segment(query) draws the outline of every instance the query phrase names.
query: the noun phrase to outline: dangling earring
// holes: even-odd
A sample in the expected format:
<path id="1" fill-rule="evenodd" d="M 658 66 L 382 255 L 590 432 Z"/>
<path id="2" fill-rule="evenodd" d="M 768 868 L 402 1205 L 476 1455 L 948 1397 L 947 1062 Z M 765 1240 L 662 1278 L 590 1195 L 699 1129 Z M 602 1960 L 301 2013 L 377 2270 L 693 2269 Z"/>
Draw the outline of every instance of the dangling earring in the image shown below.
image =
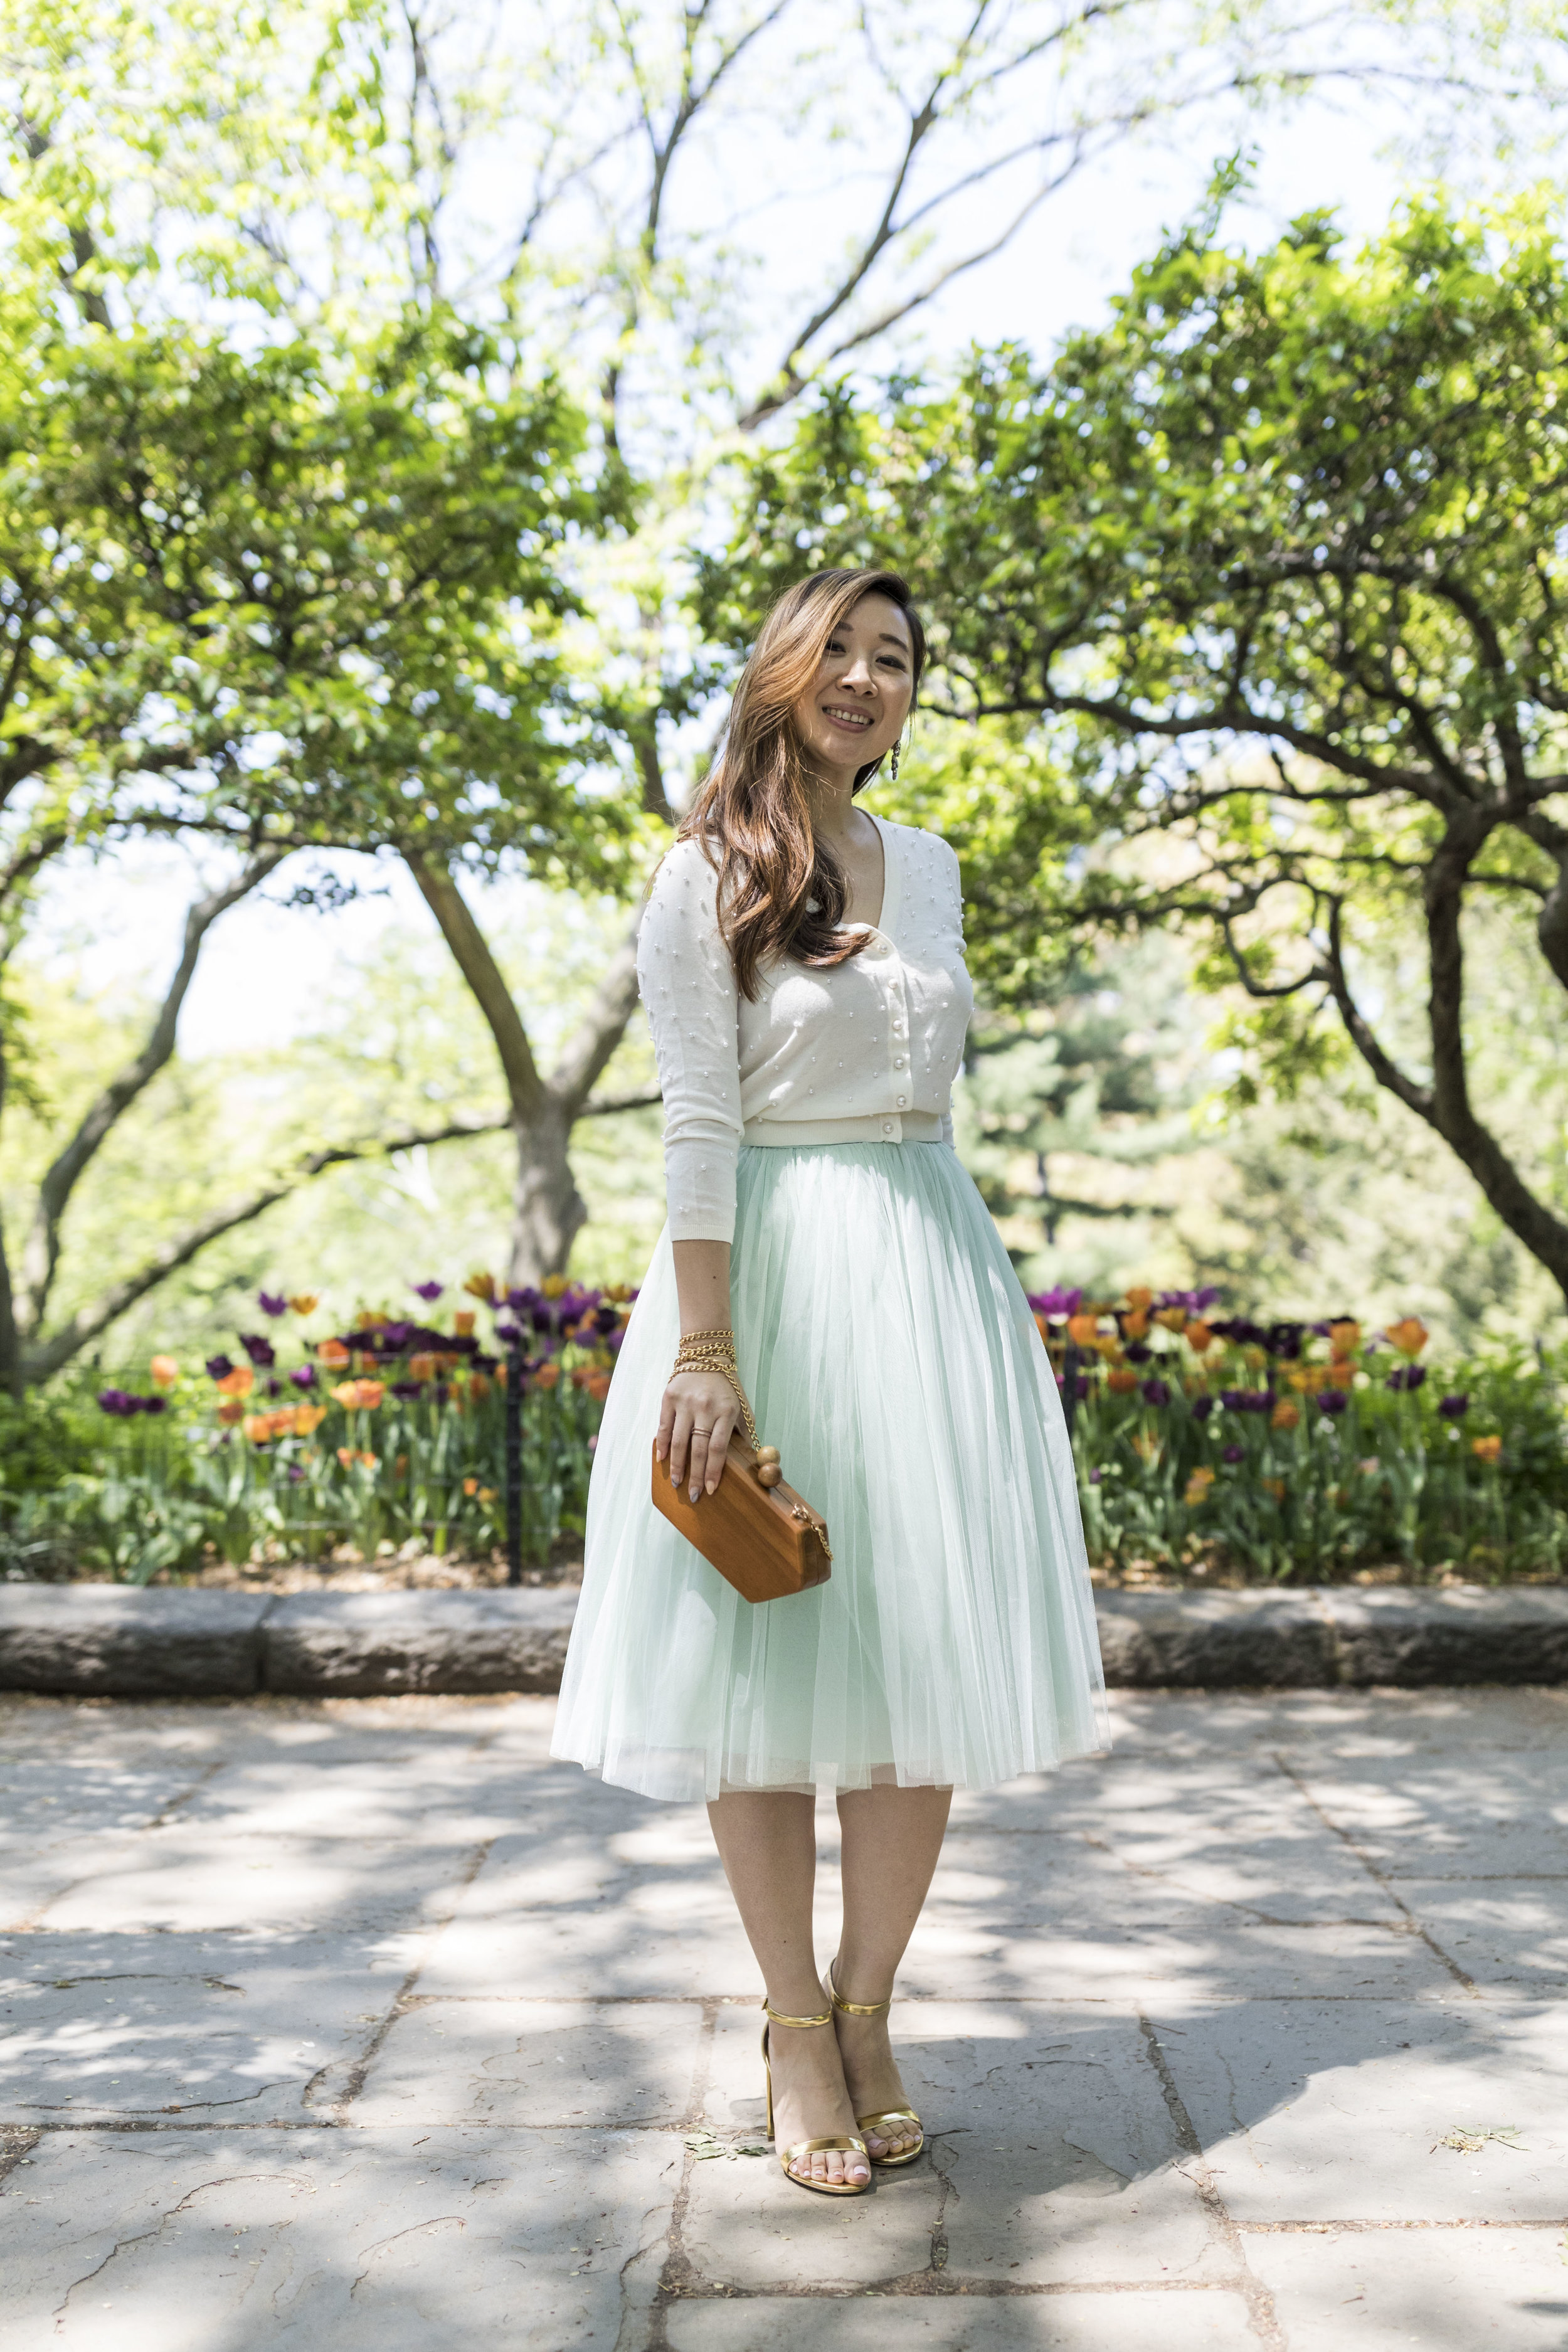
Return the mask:
<path id="1" fill-rule="evenodd" d="M 899 772 L 900 740 L 896 740 L 892 749 L 891 759 L 891 777 L 893 781 L 897 781 Z"/>

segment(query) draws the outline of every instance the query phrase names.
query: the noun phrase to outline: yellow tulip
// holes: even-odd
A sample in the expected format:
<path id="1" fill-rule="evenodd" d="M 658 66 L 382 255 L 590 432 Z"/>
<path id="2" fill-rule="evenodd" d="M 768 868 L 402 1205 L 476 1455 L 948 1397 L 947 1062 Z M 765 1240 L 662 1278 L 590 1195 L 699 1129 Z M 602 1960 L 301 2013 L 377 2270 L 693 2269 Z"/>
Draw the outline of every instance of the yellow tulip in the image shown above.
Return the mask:
<path id="1" fill-rule="evenodd" d="M 1499 1460 L 1502 1448 L 1501 1435 L 1492 1434 L 1472 1440 L 1472 1453 L 1484 1463 L 1494 1464 Z"/>
<path id="2" fill-rule="evenodd" d="M 320 1302 L 318 1294 L 302 1294 L 289 1297 L 288 1303 L 291 1310 L 302 1317 L 307 1317 L 314 1312 Z"/>
<path id="3" fill-rule="evenodd" d="M 468 1277 L 462 1286 L 467 1293 L 488 1303 L 492 1303 L 496 1296 L 497 1286 L 494 1276 L 488 1273 L 479 1273 Z"/>

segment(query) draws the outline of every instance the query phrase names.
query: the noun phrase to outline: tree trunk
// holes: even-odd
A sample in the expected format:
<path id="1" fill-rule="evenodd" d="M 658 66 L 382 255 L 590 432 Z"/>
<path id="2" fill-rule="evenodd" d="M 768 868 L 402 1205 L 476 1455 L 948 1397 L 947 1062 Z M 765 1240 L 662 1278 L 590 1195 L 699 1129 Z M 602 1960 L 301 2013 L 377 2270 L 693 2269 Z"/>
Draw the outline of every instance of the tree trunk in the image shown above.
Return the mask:
<path id="1" fill-rule="evenodd" d="M 574 1239 L 587 1214 L 569 1162 L 571 1137 L 577 1119 L 602 1108 L 590 1100 L 593 1087 L 619 1045 L 637 1003 L 636 949 L 637 920 L 634 920 L 577 1028 L 568 1040 L 548 1077 L 541 1076 L 519 1011 L 488 943 L 448 872 L 405 856 L 490 1030 L 508 1087 L 516 1158 L 508 1282 L 516 1286 L 536 1286 L 548 1275 L 564 1273 Z"/>
<path id="2" fill-rule="evenodd" d="M 512 1131 L 517 1156 L 509 1262 L 509 1283 L 517 1286 L 537 1286 L 546 1275 L 564 1272 L 574 1237 L 585 1219 L 586 1210 L 574 1181 L 568 1155 L 574 1116 L 560 1100 L 552 1097 L 532 1122 L 514 1124 Z"/>

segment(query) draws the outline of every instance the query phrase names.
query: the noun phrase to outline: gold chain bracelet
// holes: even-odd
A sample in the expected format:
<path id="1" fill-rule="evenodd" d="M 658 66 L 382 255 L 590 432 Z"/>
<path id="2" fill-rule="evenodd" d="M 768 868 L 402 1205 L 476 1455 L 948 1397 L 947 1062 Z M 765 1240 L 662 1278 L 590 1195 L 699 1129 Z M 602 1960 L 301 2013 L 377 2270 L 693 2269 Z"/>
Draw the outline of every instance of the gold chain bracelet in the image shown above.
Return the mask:
<path id="1" fill-rule="evenodd" d="M 752 1411 L 739 1377 L 732 1331 L 689 1334 L 681 1339 L 670 1377 L 674 1378 L 684 1372 L 717 1371 L 732 1389 L 739 1402 L 748 1441 L 754 1453 L 760 1444 Z"/>

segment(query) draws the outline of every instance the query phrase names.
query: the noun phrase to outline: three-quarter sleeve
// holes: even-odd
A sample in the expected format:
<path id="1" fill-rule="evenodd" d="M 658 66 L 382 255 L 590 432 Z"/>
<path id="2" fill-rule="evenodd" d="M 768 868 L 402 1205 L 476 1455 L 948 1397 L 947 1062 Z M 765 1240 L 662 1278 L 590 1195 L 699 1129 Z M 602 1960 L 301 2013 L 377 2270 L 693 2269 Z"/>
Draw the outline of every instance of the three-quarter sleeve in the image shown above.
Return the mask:
<path id="1" fill-rule="evenodd" d="M 717 877 L 698 844 L 685 840 L 668 853 L 655 879 L 639 931 L 637 962 L 639 988 L 652 1033 L 666 1113 L 664 1136 L 668 1225 L 671 1240 L 733 1240 L 736 1161 L 742 1129 L 737 1020 L 738 994 L 732 962 L 717 922 Z"/>

